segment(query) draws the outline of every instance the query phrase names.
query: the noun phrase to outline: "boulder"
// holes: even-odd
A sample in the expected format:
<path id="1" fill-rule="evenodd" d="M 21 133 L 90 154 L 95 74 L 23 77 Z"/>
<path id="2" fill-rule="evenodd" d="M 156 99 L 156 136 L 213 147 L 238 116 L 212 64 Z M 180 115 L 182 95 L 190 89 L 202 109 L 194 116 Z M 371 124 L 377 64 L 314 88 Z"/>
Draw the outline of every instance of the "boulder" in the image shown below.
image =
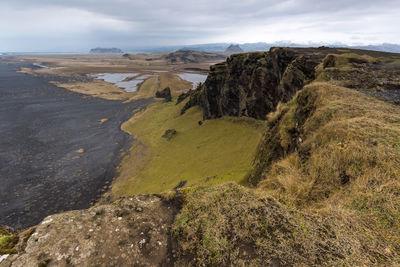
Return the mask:
<path id="1" fill-rule="evenodd" d="M 168 129 L 168 131 L 167 129 L 162 137 L 168 140 L 168 141 L 172 139 L 177 133 L 178 132 L 174 129 Z"/>
<path id="2" fill-rule="evenodd" d="M 164 98 L 166 102 L 168 102 L 172 101 L 171 91 L 169 87 L 164 88 L 162 91 L 157 91 L 156 93 L 156 97 L 159 98 Z"/>

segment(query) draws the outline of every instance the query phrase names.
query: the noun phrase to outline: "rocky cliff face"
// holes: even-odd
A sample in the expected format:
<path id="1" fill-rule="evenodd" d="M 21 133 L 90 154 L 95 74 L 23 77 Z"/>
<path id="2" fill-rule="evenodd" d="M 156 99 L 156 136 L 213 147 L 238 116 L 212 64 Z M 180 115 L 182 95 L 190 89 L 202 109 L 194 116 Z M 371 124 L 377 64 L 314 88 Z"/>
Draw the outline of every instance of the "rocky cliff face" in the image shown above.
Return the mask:
<path id="1" fill-rule="evenodd" d="M 192 106 L 199 105 L 203 108 L 204 119 L 210 119 L 225 116 L 245 116 L 264 120 L 267 114 L 274 110 L 279 102 L 288 102 L 298 90 L 315 79 L 318 68 L 322 68 L 324 72 L 320 79 L 329 81 L 336 80 L 338 84 L 376 96 L 396 103 L 400 102 L 399 77 L 398 63 L 396 54 L 350 49 L 340 49 L 322 47 L 318 48 L 271 48 L 269 52 L 246 53 L 233 55 L 225 62 L 211 66 L 207 80 L 203 85 L 183 97 L 191 97 L 184 107 L 182 113 Z"/>
<path id="2" fill-rule="evenodd" d="M 280 101 L 285 102 L 291 99 L 295 93 L 307 83 L 311 81 L 315 78 L 315 68 L 320 62 L 323 57 L 323 53 L 317 49 L 311 50 L 304 50 L 284 48 L 271 48 L 270 52 L 263 52 L 239 54 L 231 56 L 226 62 L 211 66 L 209 75 L 203 86 L 193 93 L 188 105 L 186 105 L 183 111 L 195 104 L 199 105 L 203 108 L 205 120 L 225 116 L 246 116 L 258 119 L 265 119 L 266 114 L 274 110 L 276 106 Z"/>

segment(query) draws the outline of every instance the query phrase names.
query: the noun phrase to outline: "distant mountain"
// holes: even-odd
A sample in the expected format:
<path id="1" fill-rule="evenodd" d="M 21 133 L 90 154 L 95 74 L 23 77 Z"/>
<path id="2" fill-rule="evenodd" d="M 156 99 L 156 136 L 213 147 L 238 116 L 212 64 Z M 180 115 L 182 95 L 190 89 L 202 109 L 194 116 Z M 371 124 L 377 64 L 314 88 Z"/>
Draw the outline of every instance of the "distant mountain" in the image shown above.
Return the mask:
<path id="1" fill-rule="evenodd" d="M 355 48 L 369 50 L 373 50 L 387 52 L 400 53 L 400 45 L 396 44 L 383 43 L 383 44 L 376 45 L 358 46 L 353 46 L 350 48 Z"/>
<path id="2" fill-rule="evenodd" d="M 263 42 L 253 43 L 248 43 L 238 44 L 243 51 L 245 52 L 268 51 L 272 47 L 318 47 L 323 46 L 337 48 L 337 47 L 350 48 L 381 51 L 388 52 L 400 53 L 400 44 L 391 44 L 387 43 L 372 45 L 364 45 L 366 46 L 358 45 L 348 45 L 341 43 L 306 43 L 308 44 L 293 43 L 289 41 L 281 41 L 279 42 L 267 43 Z M 201 52 L 206 52 L 223 53 L 232 44 L 228 43 L 211 43 L 209 44 L 188 45 L 184 46 L 169 46 L 147 47 L 142 48 L 138 47 L 134 49 L 127 49 L 134 52 L 172 52 L 180 50 L 189 50 Z"/>
<path id="3" fill-rule="evenodd" d="M 94 48 L 90 50 L 90 53 L 123 53 L 123 51 L 121 49 L 117 48 L 104 48 L 96 47 L 98 48 Z"/>
<path id="4" fill-rule="evenodd" d="M 233 54 L 242 53 L 244 52 L 239 45 L 232 45 L 234 44 L 231 45 L 227 48 L 226 49 L 224 52 L 224 53 L 229 55 Z"/>
<path id="5" fill-rule="evenodd" d="M 179 63 L 197 63 L 205 61 L 221 60 L 225 60 L 227 56 L 220 54 L 216 53 L 202 52 L 191 50 L 186 50 L 182 49 L 172 53 L 170 53 L 163 57 L 168 61 L 166 62 L 168 62 L 172 64 Z"/>

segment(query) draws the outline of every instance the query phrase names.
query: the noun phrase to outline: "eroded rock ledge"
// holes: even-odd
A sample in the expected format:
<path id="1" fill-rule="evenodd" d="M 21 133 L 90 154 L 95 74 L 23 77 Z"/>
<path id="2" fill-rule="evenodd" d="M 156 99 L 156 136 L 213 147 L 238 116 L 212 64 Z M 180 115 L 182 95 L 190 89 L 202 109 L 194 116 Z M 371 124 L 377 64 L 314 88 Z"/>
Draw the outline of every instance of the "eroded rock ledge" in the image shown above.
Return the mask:
<path id="1" fill-rule="evenodd" d="M 245 116 L 265 120 L 267 114 L 275 110 L 278 103 L 288 101 L 305 85 L 315 80 L 319 76 L 318 69 L 320 65 L 324 72 L 323 80 L 335 80 L 342 86 L 361 91 L 368 94 L 376 96 L 391 102 L 399 103 L 400 99 L 398 66 L 395 62 L 396 54 L 362 50 L 319 47 L 321 48 L 271 48 L 269 52 L 260 52 L 237 54 L 230 57 L 225 62 L 211 66 L 207 80 L 195 90 L 181 95 L 177 102 L 181 102 L 186 98 L 190 98 L 181 111 L 182 115 L 190 107 L 198 105 L 202 107 L 204 119 L 211 119 L 226 116 Z"/>
<path id="2" fill-rule="evenodd" d="M 112 204 L 95 206 L 87 210 L 74 211 L 48 216 L 38 225 L 26 235 L 28 233 L 21 233 L 19 243 L 16 247 L 19 254 L 9 255 L 1 262 L 0 266 L 116 266 L 148 266 L 169 265 L 171 254 L 168 234 L 177 209 L 163 201 L 159 197 L 152 195 L 139 195 L 128 198 L 124 198 Z"/>
<path id="3" fill-rule="evenodd" d="M 248 53 L 232 55 L 226 62 L 211 66 L 209 75 L 205 83 L 191 94 L 191 98 L 182 111 L 183 112 L 192 106 L 199 105 L 203 108 L 205 120 L 225 116 L 246 116 L 258 119 L 265 119 L 266 114 L 274 110 L 280 101 L 285 102 L 290 100 L 296 92 L 306 84 L 315 78 L 315 68 L 326 54 L 317 49 L 300 50 L 285 48 L 273 48 L 268 52 Z"/>

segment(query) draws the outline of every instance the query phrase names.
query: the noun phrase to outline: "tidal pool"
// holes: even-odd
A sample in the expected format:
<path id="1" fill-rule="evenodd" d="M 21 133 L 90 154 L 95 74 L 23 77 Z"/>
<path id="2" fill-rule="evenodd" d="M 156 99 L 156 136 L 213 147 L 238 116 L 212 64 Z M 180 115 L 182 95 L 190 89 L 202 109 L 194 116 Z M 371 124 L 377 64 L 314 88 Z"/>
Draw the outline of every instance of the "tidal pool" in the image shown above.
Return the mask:
<path id="1" fill-rule="evenodd" d="M 137 91 L 138 87 L 138 85 L 144 81 L 145 80 L 151 77 L 153 75 L 141 75 L 137 73 L 101 73 L 97 74 L 89 74 L 88 76 L 98 79 L 104 80 L 106 82 L 112 83 L 128 92 L 133 92 Z"/>
<path id="2" fill-rule="evenodd" d="M 207 78 L 207 75 L 200 74 L 188 73 L 181 73 L 176 75 L 180 76 L 179 77 L 192 83 L 193 84 L 192 89 L 195 89 L 198 84 L 200 83 L 204 83 Z"/>

